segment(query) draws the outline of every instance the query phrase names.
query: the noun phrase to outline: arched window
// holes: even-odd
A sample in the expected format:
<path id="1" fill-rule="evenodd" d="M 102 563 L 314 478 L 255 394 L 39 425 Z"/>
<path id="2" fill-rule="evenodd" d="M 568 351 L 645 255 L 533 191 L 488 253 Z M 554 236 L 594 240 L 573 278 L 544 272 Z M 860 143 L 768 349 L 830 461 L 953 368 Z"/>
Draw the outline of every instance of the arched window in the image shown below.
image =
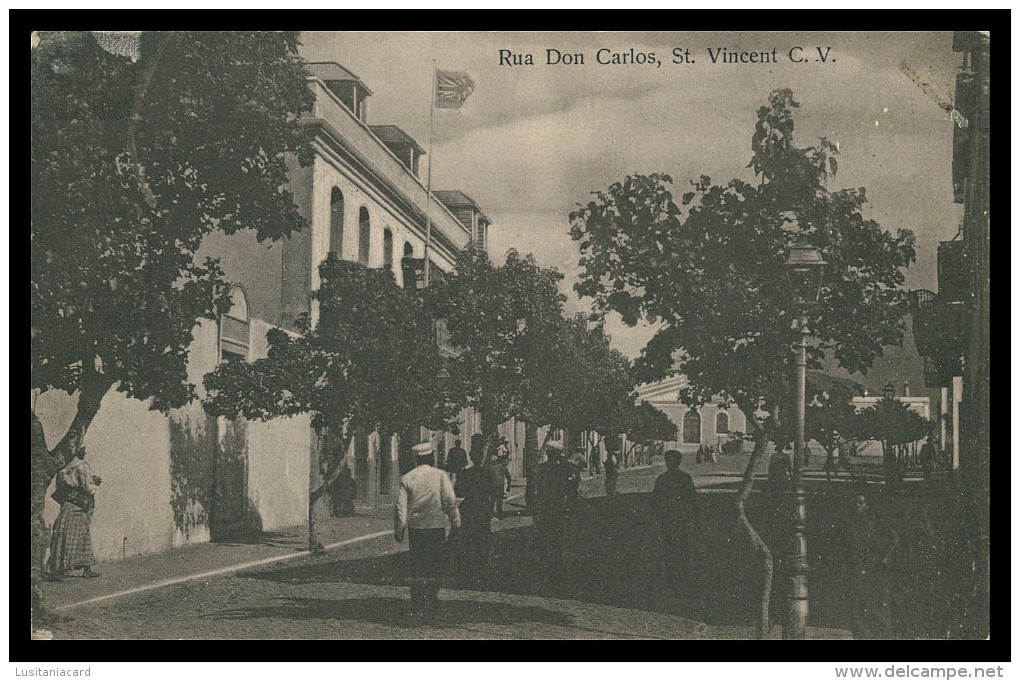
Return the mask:
<path id="1" fill-rule="evenodd" d="M 370 248 L 370 241 L 371 233 L 369 215 L 367 208 L 361 207 L 359 214 L 359 252 L 358 261 L 362 264 L 367 266 L 369 264 Z"/>
<path id="2" fill-rule="evenodd" d="M 334 187 L 331 192 L 330 215 L 329 250 L 334 252 L 339 259 L 342 255 L 342 250 L 344 219 L 344 199 L 342 193 L 338 188 Z"/>
<path id="3" fill-rule="evenodd" d="M 716 425 L 715 430 L 716 434 L 725 434 L 729 432 L 728 415 L 726 412 L 718 412 L 716 418 Z"/>
<path id="4" fill-rule="evenodd" d="M 413 245 L 409 242 L 405 242 L 403 252 L 404 257 L 413 257 Z"/>
<path id="5" fill-rule="evenodd" d="M 682 434 L 683 442 L 688 444 L 701 442 L 701 420 L 700 415 L 696 409 L 689 409 L 685 414 L 683 418 Z"/>
<path id="6" fill-rule="evenodd" d="M 247 300 L 243 289 L 237 285 L 230 290 L 231 309 L 220 317 L 219 332 L 220 361 L 247 361 L 250 341 L 249 336 L 249 317 Z"/>
<path id="7" fill-rule="evenodd" d="M 384 230 L 383 242 L 384 268 L 392 271 L 393 267 L 394 250 L 393 235 L 389 228 Z"/>

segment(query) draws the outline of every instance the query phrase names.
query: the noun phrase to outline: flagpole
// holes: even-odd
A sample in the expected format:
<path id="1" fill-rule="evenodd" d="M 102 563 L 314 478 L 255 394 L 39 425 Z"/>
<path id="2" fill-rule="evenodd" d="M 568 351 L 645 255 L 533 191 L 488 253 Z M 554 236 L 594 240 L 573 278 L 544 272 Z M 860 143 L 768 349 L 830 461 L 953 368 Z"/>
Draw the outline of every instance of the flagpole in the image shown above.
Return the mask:
<path id="1" fill-rule="evenodd" d="M 428 152 L 427 189 L 426 234 L 424 253 L 424 282 L 426 289 L 430 282 L 430 273 L 429 252 L 431 244 L 431 219 L 430 219 L 432 200 L 431 188 L 432 162 L 433 125 L 438 76 L 436 69 L 436 60 L 433 58 L 433 87 L 431 91 L 429 107 L 430 111 L 429 137 Z"/>

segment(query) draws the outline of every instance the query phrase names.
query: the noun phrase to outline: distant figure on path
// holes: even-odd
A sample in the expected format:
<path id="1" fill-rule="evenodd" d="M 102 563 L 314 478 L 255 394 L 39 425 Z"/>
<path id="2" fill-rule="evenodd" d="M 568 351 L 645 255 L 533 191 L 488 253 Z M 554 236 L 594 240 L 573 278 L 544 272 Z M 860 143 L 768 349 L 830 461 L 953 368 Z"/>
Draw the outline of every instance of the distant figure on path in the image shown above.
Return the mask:
<path id="1" fill-rule="evenodd" d="M 82 577 L 96 577 L 101 576 L 90 568 L 96 563 L 93 551 L 90 532 L 90 524 L 95 502 L 95 493 L 102 480 L 98 475 L 93 475 L 85 460 L 86 450 L 82 445 L 77 451 L 74 459 L 56 475 L 56 489 L 51 497 L 60 504 L 60 511 L 52 530 L 48 568 L 45 578 L 54 581 L 64 578 L 69 570 L 83 569 Z"/>
<path id="2" fill-rule="evenodd" d="M 491 472 L 482 465 L 483 452 L 479 450 L 472 450 L 471 455 L 472 466 L 461 471 L 455 484 L 456 495 L 463 499 L 459 508 L 461 516 L 460 549 L 461 566 L 469 580 L 476 582 L 481 580 L 487 569 L 491 546 L 491 523 L 494 501 L 497 491 L 493 483 Z"/>
<path id="3" fill-rule="evenodd" d="M 350 517 L 355 515 L 354 502 L 356 494 L 356 483 L 351 470 L 347 463 L 344 463 L 339 476 L 336 481 L 334 487 L 334 495 L 332 495 L 333 507 L 333 515 L 336 517 Z"/>
<path id="4" fill-rule="evenodd" d="M 463 449 L 461 439 L 456 439 L 454 445 L 447 454 L 446 461 L 446 468 L 453 480 L 456 480 L 457 475 L 468 466 L 468 459 L 466 451 Z"/>
<path id="5" fill-rule="evenodd" d="M 846 565 L 849 572 L 847 583 L 851 614 L 851 628 L 855 639 L 880 639 L 891 638 L 893 634 L 889 607 L 891 584 L 889 565 L 899 544 L 899 536 L 887 519 L 878 515 L 871 509 L 865 489 L 861 486 L 854 498 L 854 512 L 845 529 L 847 555 Z"/>
<path id="6" fill-rule="evenodd" d="M 831 478 L 834 471 L 838 474 L 836 453 L 839 449 L 835 448 L 826 451 L 826 457 L 824 463 L 824 469 L 827 483 L 831 483 Z"/>
<path id="7" fill-rule="evenodd" d="M 412 612 L 415 616 L 431 616 L 438 604 L 439 585 L 446 562 L 446 530 L 447 518 L 454 529 L 460 527 L 461 521 L 453 486 L 446 472 L 433 467 L 434 453 L 432 445 L 426 442 L 413 446 L 416 467 L 401 477 L 394 513 L 394 540 L 402 543 L 406 531 L 409 541 L 409 569 L 411 576 L 411 590 Z"/>
<path id="8" fill-rule="evenodd" d="M 681 470 L 682 455 L 678 450 L 666 450 L 664 455 L 667 471 L 656 479 L 652 492 L 652 504 L 658 524 L 662 547 L 663 570 L 670 584 L 678 590 L 684 590 L 690 595 L 693 529 L 695 520 L 697 492 L 691 476 Z"/>
<path id="9" fill-rule="evenodd" d="M 925 483 L 929 488 L 933 487 L 934 481 L 933 475 L 938 455 L 937 447 L 934 443 L 934 431 L 931 431 L 925 443 L 920 449 L 920 462 Z"/>
<path id="10" fill-rule="evenodd" d="M 791 488 L 793 476 L 792 463 L 790 456 L 786 451 L 776 451 L 771 457 L 768 470 L 767 491 L 771 505 L 775 508 L 780 508 L 784 505 L 787 493 Z"/>
<path id="11" fill-rule="evenodd" d="M 504 515 L 503 503 L 508 494 L 512 484 L 512 477 L 509 471 L 509 466 L 510 454 L 508 453 L 501 453 L 494 463 L 494 471 L 493 476 L 495 480 L 496 489 L 494 501 L 495 501 L 495 514 L 497 518 L 502 519 Z"/>
<path id="12" fill-rule="evenodd" d="M 605 480 L 606 492 L 608 497 L 615 497 L 617 492 L 617 487 L 619 475 L 619 467 L 617 455 L 616 451 L 609 451 L 605 463 Z"/>

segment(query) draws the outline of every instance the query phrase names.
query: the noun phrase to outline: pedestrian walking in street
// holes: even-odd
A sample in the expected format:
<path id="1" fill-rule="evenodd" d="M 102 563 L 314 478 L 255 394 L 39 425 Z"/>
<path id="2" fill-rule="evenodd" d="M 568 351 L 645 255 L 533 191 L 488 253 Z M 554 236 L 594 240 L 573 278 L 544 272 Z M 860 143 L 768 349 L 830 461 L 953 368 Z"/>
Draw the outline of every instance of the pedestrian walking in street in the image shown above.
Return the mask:
<path id="1" fill-rule="evenodd" d="M 697 511 L 696 507 L 697 493 L 691 476 L 681 470 L 682 455 L 679 451 L 670 449 L 664 453 L 667 470 L 656 479 L 652 492 L 652 503 L 658 526 L 662 550 L 662 570 L 672 588 L 688 599 L 693 596 L 692 580 L 693 572 L 692 568 L 693 530 Z"/>
<path id="2" fill-rule="evenodd" d="M 566 552 L 568 515 L 572 513 L 579 494 L 579 476 L 574 474 L 573 466 L 563 461 L 563 451 L 561 442 L 552 441 L 547 444 L 547 461 L 539 467 L 535 498 L 534 528 L 539 564 L 549 586 L 558 590 L 568 583 Z"/>
<path id="3" fill-rule="evenodd" d="M 605 463 L 605 483 L 607 496 L 611 498 L 616 496 L 619 473 L 618 461 L 616 452 L 609 451 Z"/>
<path id="4" fill-rule="evenodd" d="M 82 577 L 99 577 L 99 573 L 94 572 L 91 567 L 96 563 L 91 542 L 90 525 L 95 503 L 95 493 L 102 480 L 99 475 L 94 475 L 85 460 L 86 450 L 82 445 L 77 451 L 74 459 L 56 475 L 56 486 L 52 498 L 60 504 L 60 511 L 53 525 L 50 546 L 50 555 L 45 578 L 53 581 L 62 579 L 69 570 L 83 569 Z"/>
<path id="5" fill-rule="evenodd" d="M 509 463 L 510 457 L 509 453 L 501 453 L 495 462 L 495 467 L 494 476 L 496 485 L 495 504 L 495 513 L 497 518 L 503 519 L 505 515 L 504 511 L 503 504 L 509 493 L 512 483 L 512 477 L 509 471 Z"/>
<path id="6" fill-rule="evenodd" d="M 452 528 L 460 527 L 461 521 L 453 486 L 446 472 L 434 467 L 434 450 L 430 442 L 413 446 L 416 467 L 401 477 L 394 513 L 394 540 L 402 543 L 406 532 L 409 542 L 409 570 L 411 581 L 412 614 L 416 617 L 429 617 L 434 613 L 438 603 L 439 584 L 446 564 L 446 528 L 448 519 Z"/>
<path id="7" fill-rule="evenodd" d="M 461 470 L 467 467 L 468 461 L 467 452 L 462 448 L 462 443 L 460 439 L 456 439 L 454 445 L 447 454 L 446 461 L 446 469 L 454 481 Z"/>
<path id="8" fill-rule="evenodd" d="M 845 564 L 849 573 L 846 580 L 851 617 L 850 626 L 855 639 L 880 639 L 891 638 L 893 634 L 891 613 L 889 607 L 891 588 L 890 564 L 899 545 L 899 537 L 889 520 L 872 511 L 866 490 L 862 485 L 855 494 L 853 515 L 846 522 L 845 533 L 847 554 Z"/>
<path id="9" fill-rule="evenodd" d="M 474 449 L 471 454 L 472 466 L 461 471 L 455 486 L 456 495 L 462 498 L 459 509 L 461 517 L 461 525 L 459 545 L 460 566 L 466 578 L 475 584 L 483 579 L 487 571 L 491 547 L 491 521 L 493 514 L 494 500 L 498 491 L 493 484 L 491 472 L 483 465 L 483 452 Z"/>
<path id="10" fill-rule="evenodd" d="M 824 463 L 824 469 L 827 483 L 831 483 L 832 474 L 835 470 L 838 476 L 836 453 L 837 449 L 826 450 L 826 457 Z"/>

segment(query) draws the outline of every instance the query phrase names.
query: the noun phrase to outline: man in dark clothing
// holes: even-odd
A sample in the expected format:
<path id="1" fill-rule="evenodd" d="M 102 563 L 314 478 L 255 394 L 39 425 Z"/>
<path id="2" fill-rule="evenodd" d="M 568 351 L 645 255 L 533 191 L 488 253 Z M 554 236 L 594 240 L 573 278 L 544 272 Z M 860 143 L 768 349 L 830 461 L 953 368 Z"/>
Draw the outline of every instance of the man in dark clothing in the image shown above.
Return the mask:
<path id="1" fill-rule="evenodd" d="M 332 497 L 333 505 L 333 513 L 334 517 L 350 517 L 355 515 L 354 501 L 356 494 L 356 482 L 349 466 L 344 462 L 340 475 L 334 483 L 334 493 Z"/>
<path id="2" fill-rule="evenodd" d="M 930 489 L 934 484 L 933 474 L 937 457 L 937 450 L 934 441 L 934 430 L 929 433 L 925 443 L 920 450 L 920 461 L 925 483 Z"/>
<path id="3" fill-rule="evenodd" d="M 667 450 L 664 455 L 667 471 L 657 478 L 652 491 L 652 505 L 658 522 L 663 551 L 663 569 L 674 588 L 689 588 L 692 571 L 691 566 L 693 529 L 696 512 L 697 493 L 691 476 L 680 470 L 682 455 L 678 450 Z"/>
<path id="4" fill-rule="evenodd" d="M 608 497 L 615 497 L 616 493 L 619 475 L 618 465 L 617 452 L 613 451 L 608 451 L 605 463 L 605 484 Z"/>
<path id="5" fill-rule="evenodd" d="M 566 533 L 568 516 L 573 510 L 575 502 L 579 495 L 579 475 L 574 475 L 574 467 L 562 460 L 562 444 L 550 441 L 547 445 L 547 461 L 540 466 L 538 472 L 535 499 L 534 524 L 539 561 L 549 583 L 555 587 L 564 583 Z"/>
<path id="6" fill-rule="evenodd" d="M 462 448 L 462 444 L 461 440 L 457 439 L 454 447 L 450 449 L 446 456 L 446 469 L 455 482 L 459 473 L 467 467 L 468 460 L 466 451 Z"/>
<path id="7" fill-rule="evenodd" d="M 847 581 L 851 615 L 851 628 L 855 639 L 884 639 L 893 637 L 891 614 L 889 608 L 891 589 L 889 565 L 899 544 L 899 536 L 888 520 L 872 511 L 863 487 L 855 496 L 855 512 L 845 528 L 846 546 L 848 552 L 846 564 L 850 576 Z"/>
<path id="8" fill-rule="evenodd" d="M 463 498 L 459 508 L 461 516 L 461 566 L 465 574 L 470 581 L 476 582 L 481 580 L 487 569 L 491 546 L 491 521 L 493 513 L 493 504 L 496 492 L 490 471 L 482 465 L 484 456 L 482 450 L 474 450 L 471 454 L 472 466 L 461 471 L 457 479 L 455 487 L 457 496 Z"/>
<path id="9" fill-rule="evenodd" d="M 786 493 L 790 490 L 793 477 L 792 462 L 789 455 L 784 451 L 777 451 L 772 456 L 769 463 L 767 486 L 769 499 L 772 506 L 777 509 L 783 507 L 786 497 Z"/>

